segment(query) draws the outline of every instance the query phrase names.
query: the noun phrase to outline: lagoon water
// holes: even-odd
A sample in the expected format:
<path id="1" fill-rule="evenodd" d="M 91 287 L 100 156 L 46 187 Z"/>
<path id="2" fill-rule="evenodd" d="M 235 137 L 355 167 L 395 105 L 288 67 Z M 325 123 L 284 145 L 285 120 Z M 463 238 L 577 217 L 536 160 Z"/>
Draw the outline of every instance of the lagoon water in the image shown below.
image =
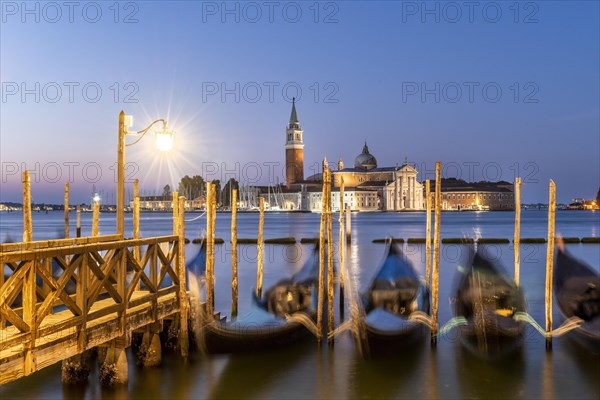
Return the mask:
<path id="1" fill-rule="evenodd" d="M 310 341 L 277 351 L 259 354 L 203 356 L 194 353 L 186 366 L 176 353 L 163 352 L 163 365 L 153 368 L 138 368 L 129 354 L 129 384 L 113 389 L 102 389 L 98 383 L 98 370 L 92 371 L 87 385 L 80 387 L 62 386 L 59 363 L 20 380 L 0 386 L 0 399 L 19 398 L 254 398 L 294 399 L 315 398 L 484 398 L 551 399 L 600 398 L 600 354 L 592 354 L 564 337 L 554 338 L 552 352 L 545 351 L 545 340 L 532 328 L 528 328 L 523 352 L 518 356 L 494 362 L 481 360 L 464 351 L 454 331 L 440 338 L 434 350 L 426 340 L 403 353 L 365 360 L 358 355 L 349 332 L 337 337 L 333 348 Z M 425 237 L 425 213 L 354 213 L 352 217 L 352 242 L 347 249 L 347 263 L 360 290 L 365 288 L 383 258 L 385 246 L 371 241 L 389 236 L 404 238 Z M 488 237 L 513 239 L 514 212 L 462 212 L 442 214 L 441 237 Z M 521 283 L 527 299 L 529 312 L 540 325 L 544 325 L 545 244 L 521 244 Z M 294 246 L 265 245 L 264 289 L 296 271 L 310 255 L 312 246 L 298 244 Z M 231 247 L 230 243 L 230 214 L 220 212 L 217 216 L 216 236 L 225 239 L 225 244 L 216 246 L 216 309 L 228 316 L 230 308 Z M 319 214 L 270 213 L 265 216 L 265 238 L 286 237 L 318 237 Z M 469 247 L 444 243 L 441 247 L 440 274 L 440 326 L 452 318 L 449 302 L 456 267 L 465 261 Z M 556 231 L 566 237 L 600 236 L 600 213 L 588 211 L 557 211 Z M 241 245 L 239 252 L 240 314 L 248 309 L 256 277 L 256 245 Z M 57 238 L 62 230 L 63 212 L 33 214 L 34 240 Z M 524 237 L 547 237 L 547 211 L 523 210 L 520 235 Z M 141 215 L 141 236 L 170 235 L 172 225 L 170 214 L 147 213 Z M 15 212 L 0 214 L 0 241 L 20 239 L 22 233 L 22 215 Z M 567 250 L 596 269 L 600 267 L 600 244 L 567 244 Z M 257 237 L 258 213 L 238 214 L 238 237 Z M 512 276 L 513 244 L 486 245 L 491 257 L 498 258 Z M 404 251 L 421 273 L 425 271 L 424 246 L 403 244 Z M 206 219 L 200 218 L 186 224 L 186 238 L 202 237 Z M 114 233 L 114 214 L 101 214 L 100 234 Z M 82 235 L 89 235 L 91 228 L 91 214 L 82 214 Z M 198 251 L 198 245 L 190 244 L 185 247 L 188 258 Z M 126 216 L 126 235 L 131 236 L 131 214 Z M 70 231 L 75 232 L 75 216 L 72 212 Z M 559 313 L 555 304 L 553 310 L 556 328 Z M 333 227 L 335 240 L 338 230 L 336 213 Z M 189 213 L 185 218 L 192 219 L 200 215 Z M 336 325 L 340 322 L 336 310 Z"/>

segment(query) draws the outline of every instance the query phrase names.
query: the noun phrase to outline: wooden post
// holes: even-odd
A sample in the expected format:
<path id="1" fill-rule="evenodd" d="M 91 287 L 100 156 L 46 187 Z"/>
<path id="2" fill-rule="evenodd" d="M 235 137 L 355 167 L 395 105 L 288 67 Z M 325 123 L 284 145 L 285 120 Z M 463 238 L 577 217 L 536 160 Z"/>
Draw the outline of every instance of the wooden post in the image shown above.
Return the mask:
<path id="1" fill-rule="evenodd" d="M 207 219 L 207 228 L 206 251 L 206 262 L 205 271 L 206 283 L 205 287 L 206 293 L 206 307 L 209 318 L 211 318 L 213 314 L 214 296 L 214 279 L 212 275 L 213 259 L 213 249 L 212 245 L 214 238 L 212 228 L 212 199 L 213 183 L 207 181 L 206 186 L 206 206 L 205 204 Z"/>
<path id="2" fill-rule="evenodd" d="M 118 130 L 118 142 L 117 165 L 117 177 L 116 222 L 116 231 L 123 239 L 124 233 L 124 204 L 125 170 L 125 137 L 127 132 L 127 128 L 125 125 L 125 114 L 122 110 L 119 115 Z"/>
<path id="3" fill-rule="evenodd" d="M 231 315 L 234 319 L 238 313 L 238 271 L 237 248 L 237 189 L 232 189 L 231 214 L 231 233 L 232 255 L 232 280 L 231 284 L 232 288 L 232 310 Z"/>
<path id="4" fill-rule="evenodd" d="M 521 207 L 521 198 L 520 194 L 521 178 L 516 176 L 515 183 L 515 217 L 514 240 L 513 239 L 514 247 L 514 279 L 516 286 L 520 286 L 520 229 Z"/>
<path id="5" fill-rule="evenodd" d="M 344 197 L 344 188 L 345 190 L 343 175 L 340 180 L 340 191 L 339 226 L 339 270 L 340 268 L 339 277 L 339 298 L 340 316 L 340 320 L 344 320 L 344 299 L 345 259 L 345 250 L 346 242 L 344 226 L 344 214 L 345 210 Z"/>
<path id="6" fill-rule="evenodd" d="M 139 187 L 139 182 L 136 178 L 134 182 L 133 207 L 133 238 L 137 240 L 140 236 L 140 210 Z M 139 247 L 134 247 L 134 254 L 136 259 L 140 260 L 140 252 Z"/>
<path id="7" fill-rule="evenodd" d="M 82 206 L 78 205 L 76 207 L 76 237 L 81 237 L 81 207 Z"/>
<path id="8" fill-rule="evenodd" d="M 91 235 L 94 236 L 98 236 L 98 232 L 99 228 L 98 229 L 99 221 L 100 204 L 98 201 L 94 201 L 93 204 L 93 211 L 92 226 L 92 230 Z"/>
<path id="9" fill-rule="evenodd" d="M 139 239 L 140 227 L 140 210 L 139 187 L 139 183 L 138 179 L 134 179 L 133 210 L 133 239 Z M 134 258 L 138 261 L 141 259 L 139 246 L 135 246 L 133 249 Z M 136 286 L 136 290 L 141 290 L 141 280 L 138 280 Z"/>
<path id="10" fill-rule="evenodd" d="M 176 192 L 172 192 L 172 201 L 173 223 L 173 235 L 178 235 L 178 227 L 179 227 L 178 223 L 179 219 L 178 216 L 179 210 L 179 206 L 178 193 Z"/>
<path id="11" fill-rule="evenodd" d="M 548 232 L 547 247 L 546 270 L 545 304 L 546 324 L 546 333 L 549 334 L 552 332 L 552 292 L 553 270 L 554 249 L 555 235 L 555 219 L 556 197 L 556 187 L 554 181 L 550 179 L 549 192 L 548 215 Z M 546 347 L 548 350 L 552 348 L 552 340 L 551 336 L 546 336 Z"/>
<path id="12" fill-rule="evenodd" d="M 179 280 L 179 290 L 180 322 L 178 339 L 182 357 L 187 361 L 189 347 L 188 336 L 188 300 L 186 288 L 185 248 L 185 196 L 179 196 L 178 229 L 179 238 L 178 243 L 178 255 L 177 259 Z"/>
<path id="13" fill-rule="evenodd" d="M 72 383 L 81 383 L 86 381 L 89 373 L 88 369 L 85 365 L 84 357 L 83 353 L 87 346 L 87 337 L 86 330 L 87 318 L 89 311 L 88 307 L 89 297 L 90 274 L 89 263 L 89 253 L 86 253 L 81 256 L 82 260 L 80 264 L 77 268 L 77 277 L 75 297 L 74 299 L 77 305 L 82 311 L 80 324 L 75 327 L 77 344 L 77 349 L 80 354 L 62 361 L 62 381 Z"/>
<path id="14" fill-rule="evenodd" d="M 441 162 L 437 161 L 436 164 L 436 178 L 435 201 L 434 241 L 434 253 L 432 275 L 432 333 L 432 345 L 437 345 L 438 314 L 438 306 L 439 296 L 438 292 L 439 272 L 440 246 L 441 207 L 442 200 L 441 185 Z"/>
<path id="15" fill-rule="evenodd" d="M 326 178 L 326 183 L 327 195 L 326 199 L 327 215 L 327 248 L 328 254 L 327 258 L 328 284 L 328 340 L 330 344 L 333 344 L 334 318 L 334 282 L 333 259 L 333 249 L 332 226 L 332 212 L 331 189 L 331 170 L 328 169 L 325 174 Z"/>
<path id="16" fill-rule="evenodd" d="M 216 221 L 217 197 L 218 192 L 215 184 L 213 184 L 211 195 L 211 215 L 212 213 L 211 222 L 211 252 L 212 256 L 211 261 L 211 283 L 213 296 L 212 297 L 212 309 L 214 309 L 215 296 L 214 295 L 215 291 L 214 287 L 215 277 L 214 267 L 215 251 L 215 243 Z"/>
<path id="17" fill-rule="evenodd" d="M 5 329 L 6 327 L 6 322 L 4 318 L 0 314 L 0 331 Z M 4 273 L 4 269 L 1 274 L 0 272 L 0 287 L 1 289 L 4 284 L 5 280 Z M 4 335 L 4 333 L 0 332 L 0 335 Z"/>
<path id="18" fill-rule="evenodd" d="M 350 206 L 346 208 L 346 240 L 348 244 L 351 240 L 351 206 Z"/>
<path id="19" fill-rule="evenodd" d="M 69 238 L 69 182 L 65 183 L 64 196 L 64 236 L 65 238 Z"/>
<path id="20" fill-rule="evenodd" d="M 425 246 L 426 260 L 426 285 L 429 289 L 431 286 L 431 199 L 430 180 L 425 180 L 426 192 L 426 242 Z"/>
<path id="21" fill-rule="evenodd" d="M 260 197 L 260 206 L 259 221 L 258 234 L 257 247 L 258 245 L 257 264 L 257 281 L 256 294 L 259 299 L 262 295 L 263 266 L 263 239 L 264 217 L 264 197 Z"/>
<path id="22" fill-rule="evenodd" d="M 23 345 L 24 355 L 24 375 L 28 375 L 36 371 L 36 362 L 34 352 L 37 333 L 36 324 L 36 270 L 37 260 L 27 261 L 27 269 L 23 281 L 22 295 L 23 297 L 23 320 L 31 329 L 29 339 L 24 341 Z"/>
<path id="23" fill-rule="evenodd" d="M 317 318 L 317 339 L 320 344 L 322 339 L 323 327 L 323 311 L 324 291 L 325 245 L 326 211 L 326 197 L 327 193 L 325 176 L 327 167 L 327 161 L 324 159 L 323 166 L 323 179 L 321 213 L 320 224 L 319 247 L 319 272 L 318 295 Z"/>
<path id="24" fill-rule="evenodd" d="M 23 174 L 23 241 L 26 242 L 32 241 L 32 225 L 31 196 L 30 191 L 31 187 L 30 176 L 29 171 L 24 171 Z"/>

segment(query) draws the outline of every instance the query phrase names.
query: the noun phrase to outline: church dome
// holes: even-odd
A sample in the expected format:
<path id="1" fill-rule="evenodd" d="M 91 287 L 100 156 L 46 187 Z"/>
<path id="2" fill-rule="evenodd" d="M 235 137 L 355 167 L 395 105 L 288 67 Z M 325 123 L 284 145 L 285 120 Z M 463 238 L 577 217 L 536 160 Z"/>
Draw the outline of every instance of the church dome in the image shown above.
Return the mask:
<path id="1" fill-rule="evenodd" d="M 377 167 L 377 161 L 375 157 L 369 153 L 369 149 L 365 141 L 362 153 L 358 155 L 355 159 L 355 163 L 354 164 L 355 168 L 365 170 L 369 170 Z"/>

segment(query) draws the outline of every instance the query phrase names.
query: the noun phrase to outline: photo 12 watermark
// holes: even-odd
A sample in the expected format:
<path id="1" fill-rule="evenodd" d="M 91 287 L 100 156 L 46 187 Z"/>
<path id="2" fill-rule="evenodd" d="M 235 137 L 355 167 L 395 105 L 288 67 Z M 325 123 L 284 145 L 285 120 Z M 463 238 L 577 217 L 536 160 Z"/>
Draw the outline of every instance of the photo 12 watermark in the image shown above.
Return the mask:
<path id="1" fill-rule="evenodd" d="M 281 22 L 294 24 L 305 21 L 317 24 L 335 24 L 339 23 L 340 3 L 331 1 L 260 1 L 201 1 L 201 23 L 243 23 L 247 24 L 266 23 L 272 24 Z"/>
<path id="2" fill-rule="evenodd" d="M 58 162 L 54 161 L 44 162 L 21 162 L 3 161 L 0 165 L 0 181 L 4 184 L 11 181 L 20 180 L 22 175 L 25 171 L 29 171 L 31 183 L 57 183 L 61 182 L 94 184 L 99 182 L 108 177 L 115 183 L 117 182 L 117 162 L 109 165 L 94 161 L 79 162 L 81 161 L 68 161 Z M 138 176 L 140 169 L 139 164 L 132 162 L 127 162 L 124 167 L 125 177 L 125 182 L 132 183 Z"/>
<path id="3" fill-rule="evenodd" d="M 333 81 L 319 82 L 312 82 L 305 84 L 290 81 L 286 82 L 270 81 L 259 82 L 255 81 L 245 82 L 214 82 L 202 82 L 201 87 L 201 95 L 202 103 L 214 102 L 227 103 L 254 103 L 265 102 L 272 103 L 282 100 L 291 103 L 294 98 L 298 102 L 303 99 L 317 103 L 340 103 L 339 94 L 340 89 L 337 83 Z"/>
<path id="4" fill-rule="evenodd" d="M 484 181 L 491 182 L 505 181 L 514 182 L 516 177 L 521 177 L 523 183 L 539 183 L 540 166 L 536 162 L 530 161 L 515 161 L 509 164 L 492 161 L 481 162 L 479 161 L 447 161 L 442 163 L 442 177 L 446 179 L 450 178 L 470 182 Z M 433 163 L 422 162 L 414 164 L 422 180 L 435 180 L 436 167 Z"/>
<path id="5" fill-rule="evenodd" d="M 139 85 L 135 82 L 114 82 L 107 84 L 91 81 L 84 82 L 70 81 L 57 82 L 53 81 L 49 82 L 31 81 L 14 82 L 9 81 L 1 83 L 1 88 L 0 99 L 3 104 L 10 103 L 46 103 L 50 104 L 59 103 L 87 103 L 92 104 L 101 102 L 102 100 L 117 103 L 138 103 Z"/>
<path id="6" fill-rule="evenodd" d="M 467 23 L 471 24 L 480 23 L 496 24 L 504 20 L 517 24 L 536 24 L 540 22 L 539 17 L 540 7 L 538 2 L 526 1 L 504 1 L 500 2 L 492 1 L 481 2 L 477 1 L 401 1 L 401 23 L 434 23 L 438 24 L 443 23 L 448 24 Z"/>
<path id="7" fill-rule="evenodd" d="M 402 103 L 460 103 L 464 104 L 483 103 L 493 104 L 503 102 L 508 102 L 530 104 L 536 104 L 540 102 L 539 94 L 540 88 L 538 84 L 532 81 L 524 82 L 513 82 L 505 84 L 493 81 L 482 82 L 478 81 L 467 81 L 459 82 L 455 81 L 445 82 L 435 81 L 431 82 L 423 81 L 403 81 L 401 85 L 401 95 Z"/>
<path id="8" fill-rule="evenodd" d="M 94 24 L 105 21 L 117 24 L 134 24 L 139 23 L 140 3 L 132 1 L 102 1 L 96 2 L 66 1 L 0 1 L 1 20 L 3 24 L 18 23 L 26 24 L 41 23 L 49 24 L 66 23 L 72 24 L 77 23 L 83 23 Z"/>

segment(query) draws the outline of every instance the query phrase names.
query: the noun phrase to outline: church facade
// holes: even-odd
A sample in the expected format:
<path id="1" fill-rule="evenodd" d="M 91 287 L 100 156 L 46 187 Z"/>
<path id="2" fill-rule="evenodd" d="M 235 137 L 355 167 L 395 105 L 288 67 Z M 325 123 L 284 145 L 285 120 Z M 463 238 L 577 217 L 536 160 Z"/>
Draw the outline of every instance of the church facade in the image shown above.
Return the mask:
<path id="1" fill-rule="evenodd" d="M 387 167 L 378 167 L 377 160 L 369 151 L 366 141 L 361 152 L 355 159 L 354 167 L 345 169 L 341 158 L 338 164 L 338 171 L 332 171 L 334 187 L 340 187 L 343 181 L 345 187 L 356 188 L 377 192 L 378 209 L 386 211 L 407 211 L 424 210 L 423 185 L 417 181 L 418 172 L 415 166 L 409 164 L 406 160 L 401 166 Z"/>
<path id="2" fill-rule="evenodd" d="M 401 211 L 424 210 L 423 185 L 417 181 L 418 172 L 415 166 L 410 164 L 406 161 L 401 165 L 390 167 L 379 167 L 376 158 L 369 151 L 367 143 L 365 143 L 361 153 L 355 158 L 353 167 L 345 168 L 342 159 L 338 161 L 337 170 L 332 170 L 332 209 L 338 212 L 340 202 L 339 197 L 341 184 L 344 183 L 344 206 L 354 211 Z M 281 202 L 286 210 L 320 211 L 322 202 L 322 174 L 316 174 L 304 180 L 304 152 L 303 135 L 295 105 L 294 98 L 289 123 L 286 129 L 285 154 L 286 166 L 286 185 L 281 194 Z"/>

